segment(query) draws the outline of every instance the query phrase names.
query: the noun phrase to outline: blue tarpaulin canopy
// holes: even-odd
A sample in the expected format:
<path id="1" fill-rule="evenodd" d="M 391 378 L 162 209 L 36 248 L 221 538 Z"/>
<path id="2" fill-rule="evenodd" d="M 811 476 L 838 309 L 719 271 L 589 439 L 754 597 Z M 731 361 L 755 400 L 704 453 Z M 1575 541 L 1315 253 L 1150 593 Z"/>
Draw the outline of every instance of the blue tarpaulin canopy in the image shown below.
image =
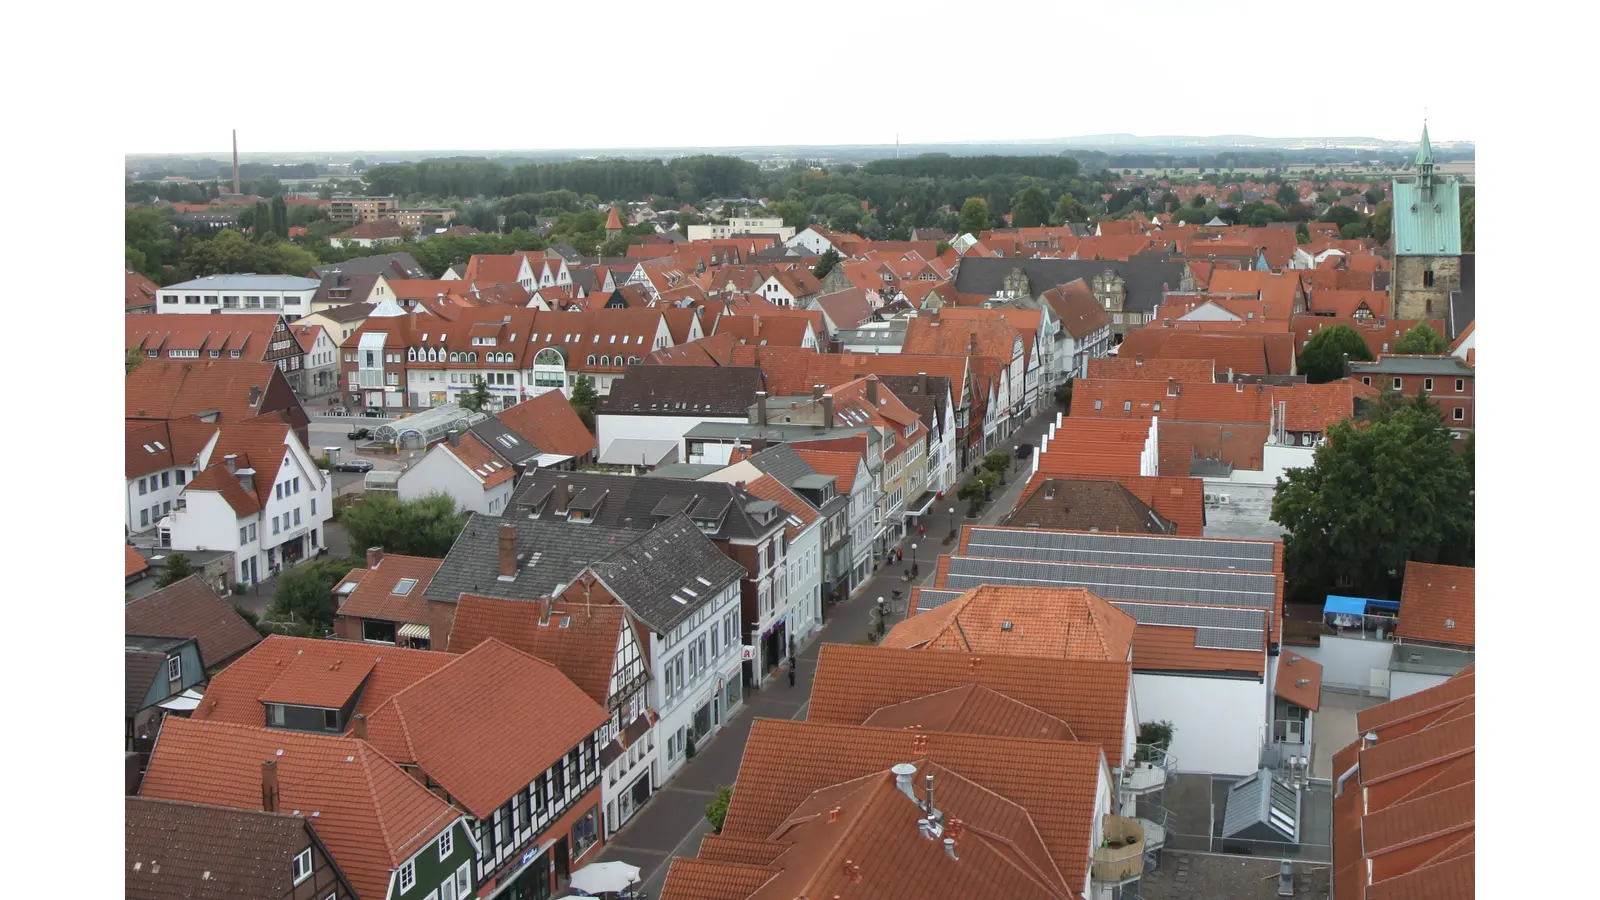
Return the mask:
<path id="1" fill-rule="evenodd" d="M 1387 601 L 1374 599 L 1327 595 L 1324 610 L 1324 615 L 1334 614 L 1365 615 L 1369 607 L 1381 610 L 1398 611 L 1400 604 L 1396 601 Z"/>

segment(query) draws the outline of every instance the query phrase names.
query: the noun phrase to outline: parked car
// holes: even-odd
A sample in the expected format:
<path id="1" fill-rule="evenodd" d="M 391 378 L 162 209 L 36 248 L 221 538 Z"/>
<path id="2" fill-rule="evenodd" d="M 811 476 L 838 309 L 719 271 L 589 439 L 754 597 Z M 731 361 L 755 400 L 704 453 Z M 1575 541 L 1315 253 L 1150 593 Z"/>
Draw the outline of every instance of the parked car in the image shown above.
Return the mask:
<path id="1" fill-rule="evenodd" d="M 333 467 L 334 471 L 364 473 L 370 471 L 375 467 L 372 461 L 364 459 L 347 459 L 339 462 Z"/>
<path id="2" fill-rule="evenodd" d="M 375 418 L 380 416 L 381 410 L 377 409 L 367 409 L 363 411 L 363 415 L 367 417 Z"/>
<path id="3" fill-rule="evenodd" d="M 356 427 L 348 432 L 347 437 L 352 440 L 368 439 L 371 435 L 371 429 L 367 427 Z"/>

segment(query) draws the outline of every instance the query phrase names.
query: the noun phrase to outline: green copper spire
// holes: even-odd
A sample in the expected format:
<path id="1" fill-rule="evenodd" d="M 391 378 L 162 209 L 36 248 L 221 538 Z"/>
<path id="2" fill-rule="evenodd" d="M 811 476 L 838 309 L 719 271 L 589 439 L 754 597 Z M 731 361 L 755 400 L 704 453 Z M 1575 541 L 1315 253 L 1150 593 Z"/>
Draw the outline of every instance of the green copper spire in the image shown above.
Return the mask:
<path id="1" fill-rule="evenodd" d="M 1420 146 L 1414 161 L 1419 168 L 1426 166 L 1431 170 L 1434 160 L 1426 122 L 1425 120 Z"/>

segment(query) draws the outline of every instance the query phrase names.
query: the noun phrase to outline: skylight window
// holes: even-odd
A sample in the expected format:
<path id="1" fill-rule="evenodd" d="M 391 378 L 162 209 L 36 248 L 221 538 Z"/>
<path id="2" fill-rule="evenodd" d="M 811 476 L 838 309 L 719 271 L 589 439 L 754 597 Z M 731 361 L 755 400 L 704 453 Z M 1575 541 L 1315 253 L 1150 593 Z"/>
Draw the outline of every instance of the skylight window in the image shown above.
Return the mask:
<path id="1" fill-rule="evenodd" d="M 417 584 L 418 580 L 414 578 L 402 578 L 396 584 L 392 591 L 392 594 L 401 596 L 408 595 Z"/>

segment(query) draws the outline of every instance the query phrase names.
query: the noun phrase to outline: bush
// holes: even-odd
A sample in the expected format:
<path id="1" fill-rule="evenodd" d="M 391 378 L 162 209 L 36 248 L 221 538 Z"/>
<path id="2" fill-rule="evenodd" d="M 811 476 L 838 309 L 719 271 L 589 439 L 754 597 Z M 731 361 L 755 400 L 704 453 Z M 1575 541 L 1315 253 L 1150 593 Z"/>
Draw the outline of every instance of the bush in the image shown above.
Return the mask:
<path id="1" fill-rule="evenodd" d="M 732 787 L 719 785 L 715 788 L 713 800 L 705 807 L 705 817 L 712 826 L 715 833 L 721 833 L 731 799 Z"/>
<path id="2" fill-rule="evenodd" d="M 1140 723 L 1138 741 L 1140 746 L 1136 758 L 1140 761 L 1147 761 L 1155 756 L 1150 747 L 1165 751 L 1170 748 L 1174 730 L 1172 722 L 1163 720 Z"/>
<path id="3" fill-rule="evenodd" d="M 1011 465 L 1011 456 L 1004 451 L 997 450 L 989 453 L 984 457 L 983 468 L 995 473 L 1003 472 Z"/>

